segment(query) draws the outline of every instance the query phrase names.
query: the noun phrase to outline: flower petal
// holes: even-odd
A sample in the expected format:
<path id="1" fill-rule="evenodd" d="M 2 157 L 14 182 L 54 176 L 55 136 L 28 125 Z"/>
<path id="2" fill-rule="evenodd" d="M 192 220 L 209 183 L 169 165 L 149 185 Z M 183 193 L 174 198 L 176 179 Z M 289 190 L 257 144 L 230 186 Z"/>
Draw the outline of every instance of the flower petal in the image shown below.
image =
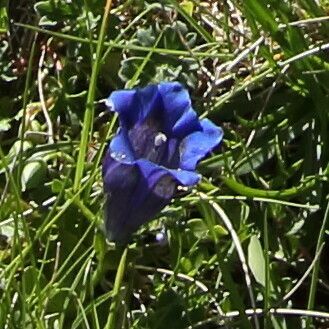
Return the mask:
<path id="1" fill-rule="evenodd" d="M 168 82 L 159 84 L 158 88 L 162 99 L 162 104 L 164 116 L 164 128 L 167 133 L 171 132 L 176 122 L 181 118 L 183 114 L 191 108 L 191 102 L 190 97 L 188 92 L 180 83 L 176 82 Z"/>
<path id="2" fill-rule="evenodd" d="M 178 181 L 179 185 L 186 186 L 192 186 L 197 184 L 201 178 L 201 175 L 193 171 L 184 170 L 178 169 L 179 170 L 175 170 L 171 169 L 173 170 L 168 170 L 173 177 Z"/>
<path id="3" fill-rule="evenodd" d="M 108 152 L 110 152 L 111 157 L 123 163 L 132 163 L 135 159 L 135 157 L 133 149 L 129 138 L 128 133 L 125 127 L 121 128 L 120 127 L 117 133 L 113 138 L 110 143 L 110 145 L 108 149 Z"/>
<path id="4" fill-rule="evenodd" d="M 223 136 L 223 132 L 221 128 L 215 125 L 208 119 L 204 119 L 200 122 L 202 130 L 193 133 L 184 138 L 180 146 L 180 163 L 179 167 L 186 170 L 195 170 L 197 162 L 201 159 L 208 153 L 216 146 L 221 142 Z"/>
<path id="5" fill-rule="evenodd" d="M 141 170 L 140 164 L 122 164 L 112 159 L 108 164 L 108 169 L 105 173 L 104 178 L 104 189 L 106 194 L 105 215 L 105 224 L 107 235 L 109 239 L 120 243 L 124 243 L 128 241 L 131 234 L 137 230 L 139 226 L 154 218 L 157 213 L 169 203 L 175 190 L 176 184 L 172 178 L 164 171 L 160 167 L 154 166 L 149 167 L 145 170 Z"/>
<path id="6" fill-rule="evenodd" d="M 132 213 L 134 206 L 131 201 L 134 192 L 137 187 L 139 175 L 138 174 L 138 169 L 133 165 L 123 164 L 112 159 L 108 161 L 107 170 L 104 175 L 104 188 L 106 200 L 105 203 L 105 227 L 107 235 L 110 240 L 125 242 L 124 240 L 131 234 L 130 230 L 126 228 L 126 223 L 132 222 Z"/>
<path id="7" fill-rule="evenodd" d="M 159 196 L 163 198 L 170 199 L 172 198 L 176 184 L 169 174 L 169 171 L 165 168 L 161 166 L 157 165 L 150 161 L 144 159 L 136 160 L 136 164 L 137 164 L 141 173 L 147 182 L 149 188 L 153 190 Z M 165 177 L 167 178 L 161 183 L 167 182 L 167 188 L 164 186 L 157 190 L 156 187 L 160 179 L 162 179 Z"/>
<path id="8" fill-rule="evenodd" d="M 179 155 L 179 140 L 174 138 L 172 138 L 167 141 L 166 146 L 165 152 L 163 154 L 161 160 L 159 164 L 169 169 L 177 169 L 179 166 L 179 160 L 180 162 Z"/>
<path id="9" fill-rule="evenodd" d="M 147 176 L 152 187 L 154 184 L 154 180 L 158 180 L 157 176 L 170 176 L 177 184 L 185 186 L 191 186 L 197 184 L 200 179 L 200 175 L 195 172 L 191 171 L 184 170 L 178 169 L 169 169 L 162 166 L 157 165 L 147 160 L 141 159 L 136 161 L 141 171 L 146 178 Z M 166 194 L 165 191 L 160 195 L 165 196 L 169 196 L 169 193 Z"/>
<path id="10" fill-rule="evenodd" d="M 131 129 L 130 129 L 128 134 L 129 136 L 130 142 L 135 153 L 138 158 L 155 159 L 158 153 L 158 149 L 155 144 L 155 139 L 158 133 L 159 129 L 157 126 L 157 121 L 149 119 L 146 119 L 142 124 L 138 123 Z"/>
<path id="11" fill-rule="evenodd" d="M 191 106 L 188 110 L 184 112 L 174 125 L 172 129 L 171 135 L 177 138 L 181 139 L 190 134 L 194 132 L 202 129 L 196 113 L 192 108 Z"/>
<path id="12" fill-rule="evenodd" d="M 115 111 L 119 114 L 120 122 L 123 126 L 130 127 L 138 120 L 139 107 L 137 95 L 137 90 L 119 90 L 111 93 L 111 94 L 106 101 L 106 105 L 108 106 L 111 111 Z"/>
<path id="13" fill-rule="evenodd" d="M 148 117 L 151 112 L 160 110 L 160 104 L 161 100 L 159 96 L 158 89 L 157 85 L 150 85 L 144 88 L 140 88 L 129 90 L 120 90 L 112 92 L 108 99 L 107 99 L 106 103 L 111 110 L 117 112 L 119 115 L 121 126 L 127 127 L 129 129 L 134 126 L 138 122 L 142 122 Z"/>
<path id="14" fill-rule="evenodd" d="M 139 122 L 142 122 L 151 116 L 155 116 L 157 120 L 161 120 L 161 117 L 159 117 L 161 114 L 160 107 L 161 109 L 161 98 L 158 89 L 158 85 L 153 84 L 147 86 L 143 88 L 139 88 L 137 89 L 140 108 L 139 119 L 138 117 Z"/>

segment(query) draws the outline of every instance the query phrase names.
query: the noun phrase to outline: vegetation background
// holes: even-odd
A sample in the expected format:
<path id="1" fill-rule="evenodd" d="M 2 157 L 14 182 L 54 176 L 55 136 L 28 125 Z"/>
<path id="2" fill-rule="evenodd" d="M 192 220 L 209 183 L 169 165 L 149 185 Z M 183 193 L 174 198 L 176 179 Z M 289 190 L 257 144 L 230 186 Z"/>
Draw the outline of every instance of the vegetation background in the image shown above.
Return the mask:
<path id="1" fill-rule="evenodd" d="M 70 0 L 0 0 L 0 324 L 0 328 L 261 328 L 329 328 L 328 202 L 329 146 L 328 134 L 329 80 L 329 4 L 327 0 L 227 0 L 223 1 L 173 0 L 154 1 L 134 0 L 122 1 Z M 198 165 L 204 179 L 194 190 L 180 190 L 172 204 L 163 210 L 155 221 L 143 226 L 127 250 L 106 242 L 101 228 L 103 199 L 100 169 L 104 148 L 116 129 L 116 118 L 106 111 L 103 101 L 113 90 L 144 85 L 162 81 L 179 81 L 188 87 L 196 110 L 201 117 L 208 117 L 226 130 L 222 146 Z"/>

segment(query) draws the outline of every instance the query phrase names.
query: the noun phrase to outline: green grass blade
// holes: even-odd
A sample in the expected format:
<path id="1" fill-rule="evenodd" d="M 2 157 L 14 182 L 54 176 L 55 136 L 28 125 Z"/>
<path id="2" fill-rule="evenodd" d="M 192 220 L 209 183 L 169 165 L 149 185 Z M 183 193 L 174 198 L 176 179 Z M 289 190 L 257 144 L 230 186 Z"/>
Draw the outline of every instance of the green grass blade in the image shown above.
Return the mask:
<path id="1" fill-rule="evenodd" d="M 92 123 L 94 115 L 94 106 L 95 92 L 97 81 L 98 74 L 100 69 L 102 52 L 104 45 L 104 41 L 108 20 L 109 13 L 111 6 L 112 2 L 111 0 L 107 0 L 105 8 L 101 27 L 97 44 L 95 59 L 92 70 L 90 81 L 90 85 L 88 90 L 86 107 L 84 119 L 81 136 L 81 140 L 79 150 L 73 187 L 74 193 L 78 190 L 83 176 L 85 157 L 88 143 L 92 129 Z"/>
<path id="2" fill-rule="evenodd" d="M 114 286 L 112 292 L 112 301 L 109 309 L 109 313 L 106 325 L 105 325 L 104 329 L 118 329 L 116 320 L 117 322 L 118 314 L 120 313 L 119 309 L 121 308 L 120 303 L 120 290 L 122 286 L 122 283 L 123 279 L 126 269 L 126 262 L 128 250 L 128 247 L 126 247 L 123 252 L 120 261 L 114 283 Z"/>

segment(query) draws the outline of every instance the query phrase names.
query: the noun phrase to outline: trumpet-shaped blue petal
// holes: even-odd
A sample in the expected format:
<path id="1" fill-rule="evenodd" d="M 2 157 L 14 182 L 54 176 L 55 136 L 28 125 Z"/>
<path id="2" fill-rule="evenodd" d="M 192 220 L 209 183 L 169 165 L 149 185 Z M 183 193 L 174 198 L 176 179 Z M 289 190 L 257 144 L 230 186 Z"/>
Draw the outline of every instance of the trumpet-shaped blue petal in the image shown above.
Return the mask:
<path id="1" fill-rule="evenodd" d="M 118 113 L 121 125 L 127 127 L 133 126 L 138 119 L 138 116 L 140 111 L 139 107 L 137 94 L 137 90 L 121 90 L 119 91 L 114 91 L 106 101 L 106 104 L 110 110 Z"/>
<path id="2" fill-rule="evenodd" d="M 126 128 L 120 128 L 117 134 L 113 138 L 110 144 L 110 146 L 108 152 L 112 153 L 111 154 L 111 157 L 115 159 L 124 163 L 131 163 L 135 158 L 135 153 L 130 142 L 128 131 L 127 132 Z"/>
<path id="3" fill-rule="evenodd" d="M 126 242 L 130 236 L 141 225 L 152 219 L 159 211 L 169 203 L 174 194 L 177 185 L 190 186 L 197 184 L 201 176 L 195 170 L 198 161 L 220 143 L 223 135 L 222 130 L 207 119 L 200 121 L 192 107 L 188 92 L 177 82 L 168 82 L 155 85 L 151 85 L 141 89 L 114 91 L 106 101 L 111 110 L 119 113 L 120 127 L 110 144 L 103 162 L 103 168 L 104 190 L 106 195 L 105 214 L 105 225 L 107 233 L 109 239 L 119 242 Z"/>
<path id="4" fill-rule="evenodd" d="M 137 230 L 140 225 L 150 220 L 164 207 L 170 202 L 176 187 L 175 181 L 165 171 L 155 167 L 145 168 L 142 163 L 124 164 L 110 158 L 108 164 L 108 168 L 104 180 L 106 197 L 105 206 L 105 226 L 107 233 L 109 239 L 121 243 L 127 242 L 131 234 Z"/>
<path id="5" fill-rule="evenodd" d="M 176 122 L 172 128 L 172 135 L 179 139 L 183 138 L 189 134 L 202 129 L 200 123 L 194 110 L 190 107 L 187 111 L 182 114 L 182 115 Z"/>
<path id="6" fill-rule="evenodd" d="M 163 114 L 164 122 L 163 122 L 166 133 L 171 133 L 173 128 L 178 120 L 191 108 L 191 101 L 187 90 L 183 88 L 181 84 L 177 83 L 163 83 L 159 85 L 159 92 L 161 96 L 162 100 L 163 108 L 162 108 L 164 115 Z"/>
<path id="7" fill-rule="evenodd" d="M 128 129 L 132 127 L 137 123 L 142 122 L 152 113 L 150 112 L 155 112 L 159 108 L 160 98 L 157 85 L 151 85 L 141 89 L 123 90 L 115 91 L 110 95 L 106 102 L 106 103 L 110 108 L 110 110 L 117 112 L 119 116 L 121 126 L 127 127 Z"/>
<path id="8" fill-rule="evenodd" d="M 211 151 L 214 147 L 218 145 L 222 139 L 223 135 L 222 129 L 213 124 L 210 120 L 204 119 L 200 122 L 202 129 L 201 131 L 197 131 L 191 134 L 184 138 L 180 145 L 180 168 L 187 170 L 195 170 L 198 161 Z"/>
<path id="9" fill-rule="evenodd" d="M 141 159 L 136 162 L 138 165 L 142 174 L 146 177 L 148 177 L 150 186 L 153 186 L 158 178 L 158 176 L 163 176 L 170 177 L 172 181 L 176 183 L 176 185 L 191 186 L 197 184 L 200 179 L 200 175 L 195 172 L 191 171 L 183 170 L 179 168 L 177 169 L 169 169 L 155 164 L 147 160 Z"/>

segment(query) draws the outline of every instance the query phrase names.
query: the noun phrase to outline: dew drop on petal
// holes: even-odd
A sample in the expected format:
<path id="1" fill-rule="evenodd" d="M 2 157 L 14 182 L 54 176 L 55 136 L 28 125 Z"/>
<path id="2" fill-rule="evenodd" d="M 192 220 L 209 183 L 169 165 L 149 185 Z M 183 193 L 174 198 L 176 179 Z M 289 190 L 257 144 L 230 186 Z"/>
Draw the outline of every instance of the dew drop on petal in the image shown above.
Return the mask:
<path id="1" fill-rule="evenodd" d="M 118 161 L 123 160 L 127 157 L 126 154 L 119 152 L 113 152 L 110 154 L 112 158 Z"/>

